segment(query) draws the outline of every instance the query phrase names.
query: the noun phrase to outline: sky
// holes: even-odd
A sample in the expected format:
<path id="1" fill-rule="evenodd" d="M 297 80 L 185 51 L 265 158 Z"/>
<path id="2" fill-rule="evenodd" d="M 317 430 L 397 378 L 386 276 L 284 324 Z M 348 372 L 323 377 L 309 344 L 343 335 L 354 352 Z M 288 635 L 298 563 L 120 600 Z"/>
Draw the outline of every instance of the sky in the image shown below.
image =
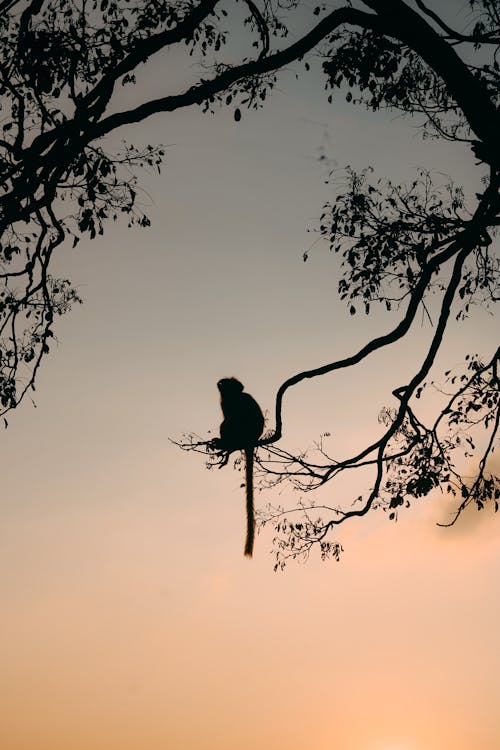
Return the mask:
<path id="1" fill-rule="evenodd" d="M 419 165 L 450 174 L 473 196 L 482 175 L 466 147 L 420 140 L 416 121 L 355 109 L 340 97 L 330 106 L 314 78 L 297 84 L 289 71 L 262 112 L 245 112 L 237 124 L 228 110 L 205 116 L 196 108 L 156 117 L 116 134 L 137 143 L 163 143 L 168 147 L 162 175 L 141 175 L 142 199 L 153 224 L 147 231 L 109 225 L 103 238 L 60 249 L 56 270 L 71 278 L 85 302 L 57 323 L 58 343 L 39 375 L 35 404 L 23 403 L 1 436 L 3 460 L 0 539 L 0 746 L 9 750 L 166 750 L 499 750 L 500 650 L 497 639 L 500 610 L 500 524 L 494 513 L 470 511 L 452 530 L 435 526 L 450 514 L 449 501 L 439 496 L 419 503 L 392 524 L 382 512 L 343 525 L 335 537 L 345 547 L 340 562 L 290 564 L 284 573 L 273 573 L 272 531 L 258 534 L 253 560 L 242 557 L 245 528 L 241 476 L 230 469 L 207 471 L 201 456 L 182 452 L 170 442 L 188 431 L 206 435 L 221 422 L 216 383 L 221 376 L 237 376 L 270 414 L 279 383 L 296 372 L 348 355 L 396 321 L 385 313 L 353 318 L 336 297 L 338 266 L 326 247 L 316 242 L 306 264 L 301 257 L 317 238 L 309 231 L 332 193 L 317 157 L 323 145 L 336 166 L 372 164 L 381 176 L 410 180 Z M 285 446 L 309 445 L 327 429 L 340 453 L 364 445 L 377 429 L 377 413 L 418 364 L 433 331 L 423 318 L 408 339 L 357 368 L 298 386 L 285 397 Z M 468 321 L 452 325 L 436 369 L 457 365 L 470 350 L 489 355 L 496 346 L 498 321 L 479 309 Z M 160 89 L 174 77 L 176 58 L 162 57 L 144 70 L 135 90 L 123 91 L 124 103 Z M 298 494 L 259 492 L 256 503 L 296 504 Z M 351 502 L 357 487 L 325 488 L 325 500 Z"/>

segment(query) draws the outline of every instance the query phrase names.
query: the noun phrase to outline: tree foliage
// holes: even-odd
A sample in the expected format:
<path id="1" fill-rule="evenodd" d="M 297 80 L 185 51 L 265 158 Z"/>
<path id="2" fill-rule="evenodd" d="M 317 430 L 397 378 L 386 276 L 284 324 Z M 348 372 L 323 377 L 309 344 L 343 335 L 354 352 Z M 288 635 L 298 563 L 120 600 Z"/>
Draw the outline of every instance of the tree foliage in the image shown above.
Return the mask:
<path id="1" fill-rule="evenodd" d="M 137 169 L 159 168 L 165 153 L 161 146 L 124 144 L 120 153 L 111 150 L 107 136 L 155 114 L 198 104 L 204 111 L 229 106 L 238 122 L 245 108 L 261 108 L 284 67 L 294 64 L 297 73 L 324 75 L 325 96 L 331 101 L 339 96 L 372 110 L 384 108 L 419 117 L 424 137 L 460 141 L 475 154 L 484 183 L 474 205 L 466 206 L 462 189 L 421 170 L 407 186 L 376 178 L 368 167 L 361 175 L 347 168 L 343 191 L 324 206 L 318 230 L 340 260 L 339 294 L 352 313 L 369 313 L 376 303 L 401 314 L 393 330 L 370 341 L 350 357 L 298 373 L 282 384 L 276 396 L 275 425 L 261 442 L 257 457 L 263 485 L 288 482 L 306 492 L 321 487 L 347 469 L 371 467 L 372 487 L 352 508 L 324 508 L 320 519 L 303 501 L 288 513 L 271 507 L 261 521 L 275 523 L 278 567 L 318 546 L 323 556 L 338 555 L 341 547 L 330 536 L 332 527 L 381 505 L 394 519 L 400 508 L 440 486 L 457 497 L 457 514 L 470 503 L 497 502 L 499 488 L 488 462 L 497 440 L 499 405 L 498 351 L 469 357 L 461 374 L 450 373 L 444 405 L 431 425 L 422 424 L 415 406 L 424 389 L 451 316 L 468 316 L 474 304 L 490 305 L 499 299 L 499 260 L 493 237 L 499 222 L 500 145 L 499 80 L 500 14 L 495 0 L 469 0 L 468 22 L 460 30 L 438 12 L 440 5 L 414 0 L 327 1 L 310 10 L 296 0 L 226 0 L 0 0 L 0 90 L 2 109 L 0 153 L 0 402 L 3 414 L 16 407 L 31 388 L 54 333 L 54 320 L 80 299 L 68 280 L 54 278 L 50 271 L 54 253 L 62 244 L 102 235 L 106 221 L 124 215 L 130 224 L 149 225 L 137 202 Z M 283 445 L 282 401 L 288 389 L 303 380 L 355 365 L 376 350 L 393 344 L 408 333 L 419 309 L 426 309 L 430 295 L 438 295 L 439 313 L 427 353 L 410 383 L 394 389 L 395 405 L 381 414 L 382 436 L 353 456 L 334 460 L 318 442 L 319 457 L 288 452 Z M 120 109 L 120 89 L 135 85 L 139 68 L 176 49 L 198 62 L 196 81 L 127 109 Z M 461 460 L 470 452 L 477 457 L 477 475 L 467 483 L 460 475 Z M 211 454 L 211 443 L 191 437 L 182 446 Z"/>

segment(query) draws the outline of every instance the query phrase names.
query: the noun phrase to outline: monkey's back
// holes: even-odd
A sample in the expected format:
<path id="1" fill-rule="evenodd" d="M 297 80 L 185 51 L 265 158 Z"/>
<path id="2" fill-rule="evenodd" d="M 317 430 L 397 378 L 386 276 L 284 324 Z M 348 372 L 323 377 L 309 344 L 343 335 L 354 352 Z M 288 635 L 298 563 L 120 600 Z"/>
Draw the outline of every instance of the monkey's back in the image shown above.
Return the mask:
<path id="1" fill-rule="evenodd" d="M 224 419 L 220 427 L 220 436 L 225 448 L 229 450 L 243 449 L 250 446 L 255 445 L 262 433 L 264 426 L 264 417 L 256 400 L 249 394 L 243 392 L 228 398 L 222 398 L 221 403 Z"/>

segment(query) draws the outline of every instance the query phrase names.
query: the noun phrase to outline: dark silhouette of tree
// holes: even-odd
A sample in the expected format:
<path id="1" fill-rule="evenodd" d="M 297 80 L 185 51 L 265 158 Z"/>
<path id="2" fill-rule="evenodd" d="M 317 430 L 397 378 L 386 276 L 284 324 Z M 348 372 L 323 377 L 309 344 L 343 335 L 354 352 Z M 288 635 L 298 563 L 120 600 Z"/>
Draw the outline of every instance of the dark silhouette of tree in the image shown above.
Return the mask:
<path id="1" fill-rule="evenodd" d="M 369 170 L 359 174 L 348 171 L 346 192 L 324 208 L 319 230 L 342 260 L 339 292 L 353 314 L 361 310 L 368 314 L 375 303 L 402 310 L 400 322 L 389 332 L 372 340 L 351 357 L 294 375 L 277 392 L 274 429 L 260 443 L 257 459 L 264 485 L 288 481 L 304 490 L 314 490 L 349 468 L 373 466 L 372 490 L 348 511 L 328 508 L 326 521 L 312 516 L 313 510 L 301 506 L 305 518 L 292 522 L 277 508 L 261 519 L 277 527 L 277 567 L 319 545 L 323 556 L 338 555 L 339 545 L 328 538 L 333 526 L 382 504 L 394 518 L 399 507 L 441 485 L 458 495 L 457 513 L 469 503 L 498 502 L 498 479 L 488 470 L 488 458 L 494 449 L 499 421 L 498 349 L 484 360 L 470 356 L 461 375 L 450 374 L 449 400 L 432 425 L 423 425 L 414 409 L 442 341 L 450 315 L 466 316 L 474 303 L 489 305 L 498 299 L 499 263 L 492 240 L 499 221 L 500 144 L 499 85 L 500 12 L 496 0 L 468 0 L 470 25 L 456 30 L 430 3 L 377 0 L 324 2 L 309 12 L 298 0 L 178 0 L 0 0 L 0 92 L 2 99 L 2 136 L 0 140 L 0 401 L 3 414 L 17 406 L 34 383 L 42 358 L 49 350 L 55 316 L 65 313 L 78 298 L 68 279 L 55 279 L 50 273 L 51 258 L 60 244 L 102 234 L 106 220 L 125 214 L 130 224 L 150 224 L 137 205 L 135 168 L 161 166 L 163 148 L 125 145 L 121 153 L 108 153 L 104 136 L 154 114 L 199 104 L 206 112 L 220 106 L 231 107 L 238 122 L 243 108 L 260 108 L 286 65 L 323 75 L 328 100 L 345 90 L 347 99 L 373 110 L 384 108 L 420 116 L 424 135 L 462 142 L 474 151 L 484 184 L 474 206 L 466 208 L 461 190 L 453 185 L 433 185 L 432 176 L 421 171 L 409 186 L 374 180 Z M 289 453 L 279 445 L 283 433 L 282 404 L 286 391 L 299 382 L 359 363 L 371 353 L 404 337 L 430 294 L 440 295 L 440 313 L 427 354 L 410 383 L 393 391 L 398 406 L 383 413 L 385 430 L 379 440 L 349 458 L 334 461 L 319 445 L 321 460 Z M 199 79 L 182 89 L 119 111 L 120 87 L 134 85 L 136 70 L 158 53 L 183 48 L 199 63 Z M 476 479 L 465 484 L 458 472 L 456 454 L 469 444 L 471 425 L 486 432 Z M 190 437 L 183 447 L 210 453 L 211 443 Z M 297 17 L 307 31 L 297 35 Z"/>

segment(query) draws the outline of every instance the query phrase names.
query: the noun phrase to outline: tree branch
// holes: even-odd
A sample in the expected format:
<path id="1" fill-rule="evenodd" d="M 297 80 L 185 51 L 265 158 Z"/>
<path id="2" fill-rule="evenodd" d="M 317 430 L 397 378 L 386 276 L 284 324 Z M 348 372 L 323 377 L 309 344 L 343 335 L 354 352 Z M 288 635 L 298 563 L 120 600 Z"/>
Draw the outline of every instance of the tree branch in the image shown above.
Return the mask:
<path id="1" fill-rule="evenodd" d="M 276 424 L 275 433 L 258 443 L 261 445 L 275 442 L 282 437 L 282 418 L 281 414 L 283 397 L 286 391 L 291 387 L 306 379 L 317 377 L 331 372 L 357 364 L 373 352 L 397 341 L 407 333 L 412 323 L 426 288 L 433 274 L 441 264 L 448 260 L 459 251 L 467 230 L 463 231 L 446 249 L 436 256 L 425 266 L 421 275 L 411 294 L 405 315 L 395 328 L 386 334 L 371 340 L 355 354 L 342 360 L 338 360 L 320 367 L 299 373 L 286 380 L 279 388 L 276 399 Z"/>
<path id="2" fill-rule="evenodd" d="M 357 364 L 373 352 L 395 342 L 404 336 L 410 328 L 426 289 L 433 275 L 441 265 L 457 254 L 460 258 L 464 248 L 469 252 L 475 245 L 484 243 L 484 227 L 498 211 L 498 179 L 494 179 L 482 195 L 475 212 L 467 227 L 441 252 L 433 256 L 423 268 L 420 276 L 412 291 L 405 315 L 393 330 L 370 341 L 355 354 L 344 359 L 335 361 L 326 365 L 296 374 L 284 382 L 278 390 L 276 398 L 275 415 L 276 425 L 274 433 L 263 440 L 259 441 L 260 446 L 278 441 L 282 435 L 282 403 L 285 392 L 291 387 L 304 380 L 316 377 Z M 368 455 L 364 451 L 358 458 Z"/>
<path id="3" fill-rule="evenodd" d="M 440 27 L 448 36 L 450 38 L 460 41 L 472 43 L 484 43 L 497 44 L 500 42 L 500 38 L 496 38 L 495 35 L 496 31 L 484 34 L 477 34 L 465 35 L 456 31 L 449 26 L 431 9 L 426 6 L 422 0 L 415 0 L 416 5 Z"/>
<path id="4" fill-rule="evenodd" d="M 173 29 L 169 29 L 136 43 L 132 51 L 109 72 L 101 80 L 82 100 L 83 106 L 88 107 L 108 91 L 110 87 L 117 79 L 136 68 L 139 64 L 144 62 L 151 56 L 165 47 L 178 43 L 191 37 L 194 31 L 213 11 L 219 0 L 204 0 L 192 9 Z"/>
<path id="5" fill-rule="evenodd" d="M 0 2 L 0 13 L 6 13 L 10 10 L 22 0 L 3 0 L 3 2 Z"/>
<path id="6" fill-rule="evenodd" d="M 124 125 L 140 121 L 156 113 L 170 111 L 202 102 L 218 94 L 240 80 L 272 72 L 304 56 L 340 26 L 344 24 L 358 25 L 368 29 L 376 30 L 382 33 L 383 27 L 375 14 L 368 14 L 355 9 L 346 7 L 335 10 L 317 24 L 313 29 L 292 45 L 271 55 L 224 70 L 211 80 L 201 82 L 181 94 L 159 98 L 145 103 L 131 110 L 116 113 L 103 120 L 93 129 L 91 137 L 98 138 Z"/>
<path id="7" fill-rule="evenodd" d="M 408 385 L 401 389 L 400 404 L 397 415 L 393 422 L 381 440 L 378 450 L 377 461 L 377 473 L 374 485 L 368 498 L 362 508 L 355 510 L 348 511 L 339 518 L 333 519 L 326 524 L 328 528 L 339 524 L 352 517 L 365 515 L 371 508 L 379 493 L 384 471 L 384 454 L 390 440 L 403 423 L 407 410 L 409 401 L 417 386 L 427 375 L 434 361 L 437 352 L 441 344 L 450 313 L 452 303 L 461 279 L 462 269 L 466 259 L 472 249 L 472 245 L 468 241 L 457 255 L 450 281 L 444 295 L 437 327 L 429 349 L 422 365 Z"/>
<path id="8" fill-rule="evenodd" d="M 44 0 L 32 0 L 29 4 L 21 14 L 19 29 L 19 42 L 21 43 L 23 38 L 27 32 L 29 27 L 30 22 L 33 16 L 39 13 L 43 4 Z"/>
<path id="9" fill-rule="evenodd" d="M 384 33 L 393 36 L 414 50 L 444 81 L 451 95 L 463 112 L 472 130 L 478 138 L 484 142 L 498 169 L 500 165 L 500 150 L 498 144 L 498 133 L 500 129 L 500 114 L 483 86 L 460 58 L 455 51 L 430 25 L 425 19 L 401 0 L 364 0 L 365 4 L 377 12 L 385 29 Z"/>
<path id="10" fill-rule="evenodd" d="M 268 27 L 258 8 L 252 0 L 244 0 L 250 11 L 256 23 L 262 42 L 262 48 L 259 55 L 259 59 L 267 55 L 269 48 L 269 34 Z"/>

